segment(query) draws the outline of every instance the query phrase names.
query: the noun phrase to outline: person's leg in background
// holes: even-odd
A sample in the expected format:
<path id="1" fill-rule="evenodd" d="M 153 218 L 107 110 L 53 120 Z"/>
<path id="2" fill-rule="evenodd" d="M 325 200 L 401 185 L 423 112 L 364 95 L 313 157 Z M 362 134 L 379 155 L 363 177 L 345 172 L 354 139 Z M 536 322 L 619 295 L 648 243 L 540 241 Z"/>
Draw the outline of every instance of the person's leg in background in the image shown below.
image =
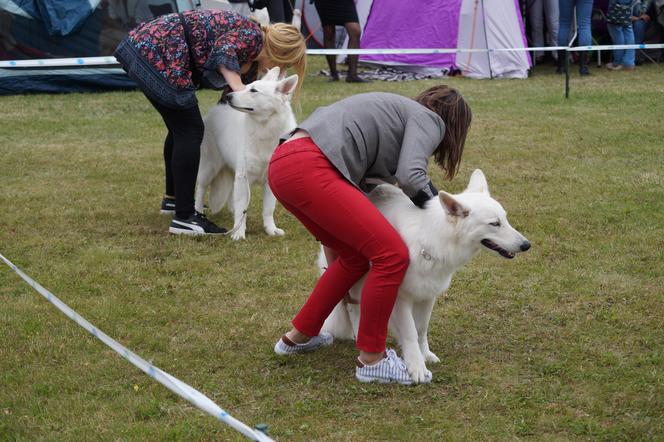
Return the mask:
<path id="1" fill-rule="evenodd" d="M 559 13 L 558 46 L 567 46 L 571 43 L 569 42 L 575 1 L 573 0 L 559 0 Z M 558 67 L 556 71 L 558 73 L 565 73 L 565 59 L 568 55 L 566 51 L 562 50 L 558 52 Z"/>
<path id="2" fill-rule="evenodd" d="M 635 49 L 626 49 L 622 61 L 623 69 L 632 70 L 635 68 L 635 56 L 636 52 Z M 635 38 L 631 22 L 628 26 L 622 27 L 623 39 L 625 45 L 633 45 L 635 42 Z"/>
<path id="3" fill-rule="evenodd" d="M 282 2 L 283 6 L 284 18 L 284 22 L 288 23 L 292 22 L 294 6 L 293 7 L 294 1 L 295 0 L 283 0 Z M 280 1 L 278 0 L 272 0 L 275 1 Z"/>
<path id="4" fill-rule="evenodd" d="M 527 5 L 528 9 L 528 17 L 530 21 L 530 25 L 532 45 L 536 47 L 540 47 L 544 46 L 544 0 L 530 0 Z M 542 61 L 544 54 L 542 51 L 536 51 L 534 55 L 536 63 L 540 63 Z"/>
<path id="5" fill-rule="evenodd" d="M 544 0 L 544 17 L 547 28 L 547 36 L 546 41 L 548 46 L 557 46 L 559 22 L 559 0 Z M 557 52 L 552 52 L 551 55 L 555 61 L 557 59 Z"/>
<path id="6" fill-rule="evenodd" d="M 635 44 L 643 44 L 645 40 L 645 36 L 648 24 L 644 19 L 639 19 L 633 22 L 632 22 L 634 37 Z"/>
<path id="7" fill-rule="evenodd" d="M 336 27 L 333 25 L 324 25 L 323 28 L 324 45 L 325 49 L 335 49 L 336 45 L 335 43 L 336 31 Z M 336 59 L 337 55 L 326 55 L 326 60 L 328 64 L 330 71 L 330 81 L 339 81 L 339 75 L 337 70 Z"/>
<path id="8" fill-rule="evenodd" d="M 593 0 L 576 0 L 576 13 L 578 29 L 578 46 L 589 46 L 592 44 L 591 21 L 592 16 Z M 579 51 L 579 71 L 580 75 L 585 76 L 590 75 L 588 67 L 588 60 L 589 56 L 588 51 Z"/>
<path id="9" fill-rule="evenodd" d="M 622 28 L 623 27 L 610 23 L 607 24 L 608 29 L 613 45 L 619 46 L 625 44 Z M 617 70 L 622 69 L 623 59 L 625 51 L 624 49 L 613 49 L 612 54 L 612 62 L 606 65 L 607 69 L 612 70 Z"/>
<path id="10" fill-rule="evenodd" d="M 360 47 L 361 29 L 359 22 L 349 22 L 344 25 L 349 37 L 348 46 L 349 49 L 357 49 Z M 366 82 L 368 81 L 360 78 L 357 71 L 358 67 L 359 55 L 348 55 L 348 60 L 349 70 L 346 79 L 347 82 Z"/>
<path id="11" fill-rule="evenodd" d="M 284 5 L 283 1 L 277 0 L 273 0 L 268 2 L 267 8 L 271 23 L 285 22 Z"/>

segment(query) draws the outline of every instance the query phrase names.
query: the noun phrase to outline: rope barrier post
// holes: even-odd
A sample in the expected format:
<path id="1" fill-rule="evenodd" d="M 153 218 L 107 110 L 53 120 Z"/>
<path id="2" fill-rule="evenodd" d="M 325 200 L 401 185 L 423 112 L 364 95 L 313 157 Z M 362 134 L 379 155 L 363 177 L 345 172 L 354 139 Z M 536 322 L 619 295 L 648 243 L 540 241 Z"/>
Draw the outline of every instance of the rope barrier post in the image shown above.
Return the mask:
<path id="1" fill-rule="evenodd" d="M 569 69 L 570 68 L 569 63 L 569 52 L 566 48 L 565 52 L 565 98 L 568 99 L 569 97 L 569 82 L 570 78 Z"/>

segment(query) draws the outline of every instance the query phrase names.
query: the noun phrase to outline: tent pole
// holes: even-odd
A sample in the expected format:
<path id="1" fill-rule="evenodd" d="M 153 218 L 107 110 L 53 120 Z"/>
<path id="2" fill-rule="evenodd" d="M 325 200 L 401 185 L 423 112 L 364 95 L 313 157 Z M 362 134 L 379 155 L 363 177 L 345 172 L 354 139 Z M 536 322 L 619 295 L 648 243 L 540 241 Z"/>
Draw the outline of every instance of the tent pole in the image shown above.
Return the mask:
<path id="1" fill-rule="evenodd" d="M 486 18 L 484 8 L 484 0 L 481 0 L 482 8 L 483 29 L 484 31 L 485 43 L 487 50 L 487 56 L 490 74 L 490 79 L 493 79 L 493 70 L 492 72 L 490 53 L 489 49 L 487 32 L 486 27 Z"/>

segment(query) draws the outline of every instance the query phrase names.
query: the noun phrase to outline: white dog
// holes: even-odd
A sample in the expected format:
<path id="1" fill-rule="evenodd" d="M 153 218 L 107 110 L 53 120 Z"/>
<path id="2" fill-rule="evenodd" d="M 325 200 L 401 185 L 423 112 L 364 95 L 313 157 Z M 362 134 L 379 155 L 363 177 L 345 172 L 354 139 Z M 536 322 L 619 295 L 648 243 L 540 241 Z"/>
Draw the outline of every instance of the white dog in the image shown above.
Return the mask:
<path id="1" fill-rule="evenodd" d="M 473 172 L 468 186 L 462 194 L 451 195 L 441 191 L 438 197 L 429 201 L 424 209 L 417 208 L 401 190 L 391 185 L 381 185 L 370 194 L 370 198 L 392 225 L 397 229 L 409 250 L 410 264 L 400 289 L 389 323 L 390 332 L 398 341 L 409 372 L 415 382 L 424 382 L 427 370 L 424 362 L 439 362 L 438 357 L 429 350 L 427 331 L 430 317 L 436 298 L 448 289 L 453 274 L 481 250 L 489 250 L 499 256 L 510 259 L 517 253 L 530 249 L 530 242 L 509 224 L 505 211 L 499 203 L 490 197 L 487 182 L 481 170 L 477 169 Z M 359 302 L 364 281 L 364 277 L 350 291 L 351 300 L 339 303 L 324 324 L 323 329 L 339 339 L 356 339 L 360 315 Z M 319 265 L 326 263 L 322 251 L 319 255 Z"/>
<path id="2" fill-rule="evenodd" d="M 233 240 L 244 239 L 246 230 L 246 212 L 249 206 L 251 185 L 257 183 L 264 184 L 263 201 L 263 226 L 268 235 L 283 235 L 284 231 L 276 226 L 273 217 L 276 200 L 269 187 L 266 177 L 268 164 L 280 136 L 294 129 L 297 124 L 289 101 L 298 81 L 298 75 L 293 75 L 281 80 L 279 67 L 269 70 L 261 79 L 247 85 L 243 91 L 232 93 L 227 104 L 220 104 L 213 107 L 204 120 L 205 126 L 196 190 L 196 210 L 203 213 L 205 192 L 210 187 L 208 206 L 212 214 L 219 212 L 232 194 L 232 199 L 228 205 L 234 216 L 234 224 L 231 234 Z"/>

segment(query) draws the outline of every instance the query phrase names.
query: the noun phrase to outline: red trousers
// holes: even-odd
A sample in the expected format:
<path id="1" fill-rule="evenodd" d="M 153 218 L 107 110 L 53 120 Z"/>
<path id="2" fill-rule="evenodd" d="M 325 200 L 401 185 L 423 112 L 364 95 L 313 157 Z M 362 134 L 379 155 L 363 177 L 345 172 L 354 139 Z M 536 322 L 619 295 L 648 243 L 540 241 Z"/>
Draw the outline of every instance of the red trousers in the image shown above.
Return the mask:
<path id="1" fill-rule="evenodd" d="M 299 331 L 310 336 L 317 335 L 327 317 L 348 291 L 364 274 L 368 272 L 362 294 L 357 348 L 367 352 L 381 352 L 385 350 L 388 323 L 400 285 L 407 269 L 409 261 L 408 250 L 397 232 L 361 191 L 344 178 L 313 142 L 311 138 L 299 138 L 283 144 L 273 153 L 268 172 L 268 180 L 274 194 L 283 206 L 301 221 L 304 226 L 323 244 L 336 252 L 339 256 L 328 268 L 321 277 L 304 305 L 292 321 L 293 326 Z"/>

